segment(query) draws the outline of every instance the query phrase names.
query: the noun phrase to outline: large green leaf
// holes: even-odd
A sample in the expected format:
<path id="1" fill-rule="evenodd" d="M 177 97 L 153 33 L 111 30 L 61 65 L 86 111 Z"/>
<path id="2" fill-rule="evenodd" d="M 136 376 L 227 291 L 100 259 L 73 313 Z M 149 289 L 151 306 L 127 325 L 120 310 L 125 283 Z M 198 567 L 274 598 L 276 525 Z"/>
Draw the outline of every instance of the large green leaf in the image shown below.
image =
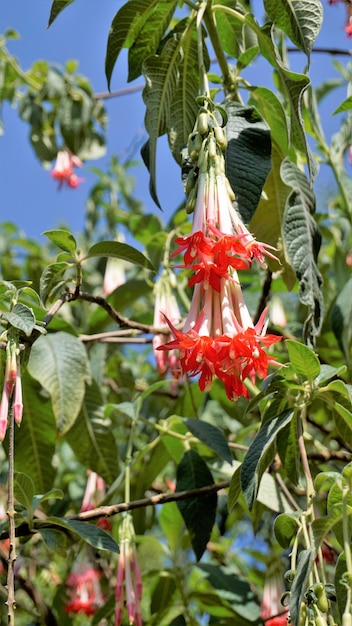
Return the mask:
<path id="1" fill-rule="evenodd" d="M 310 344 L 314 345 L 315 338 L 321 327 L 323 316 L 323 300 L 321 290 L 322 278 L 317 266 L 317 257 L 321 242 L 321 237 L 312 215 L 315 209 L 315 199 L 305 174 L 287 158 L 282 164 L 281 173 L 283 181 L 292 187 L 292 191 L 287 200 L 284 216 L 283 227 L 284 243 L 293 268 L 299 283 L 299 295 L 300 301 L 309 308 L 304 327 L 304 337 Z"/>
<path id="2" fill-rule="evenodd" d="M 53 230 L 47 231 L 41 233 L 46 236 L 57 246 L 61 249 L 71 254 L 75 251 L 77 247 L 77 243 L 74 237 L 70 231 L 61 229 L 57 229 Z"/>
<path id="3" fill-rule="evenodd" d="M 19 330 L 23 331 L 28 338 L 31 334 L 33 329 L 36 322 L 34 314 L 32 309 L 25 305 L 21 303 L 16 303 L 12 310 L 9 312 L 2 312 L 1 317 L 9 322 L 10 325 Z"/>
<path id="4" fill-rule="evenodd" d="M 293 624 L 299 624 L 300 609 L 304 593 L 306 589 L 308 576 L 313 566 L 316 554 L 312 537 L 311 538 L 312 543 L 310 550 L 302 550 L 299 555 L 295 575 L 291 589 L 290 602 L 290 615 Z"/>
<path id="5" fill-rule="evenodd" d="M 210 494 L 209 496 L 188 499 L 177 503 L 186 525 L 189 533 L 193 549 L 198 560 L 200 559 L 204 551 L 209 540 L 213 525 L 214 525 L 217 502 L 217 494 Z M 213 478 L 207 466 L 198 453 L 193 450 L 187 450 L 177 468 L 177 480 L 176 491 L 183 491 L 198 488 L 213 484 Z"/>
<path id="6" fill-rule="evenodd" d="M 231 464 L 233 459 L 232 454 L 225 437 L 222 431 L 218 428 L 207 422 L 196 419 L 185 419 L 186 424 L 191 433 L 204 443 L 222 459 Z"/>
<path id="7" fill-rule="evenodd" d="M 128 61 L 129 68 L 128 81 L 132 81 L 141 75 L 143 62 L 149 57 L 153 55 L 157 52 L 160 42 L 168 26 L 177 5 L 177 0 L 159 0 L 158 2 L 149 3 L 153 5 L 151 12 L 149 9 L 148 19 L 144 23 L 138 33 L 138 34 L 129 50 Z"/>
<path id="8" fill-rule="evenodd" d="M 146 268 L 154 271 L 154 267 L 149 260 L 143 254 L 133 247 L 124 243 L 113 241 L 104 241 L 95 244 L 89 249 L 85 259 L 95 257 L 110 257 L 119 258 L 129 262 Z"/>
<path id="9" fill-rule="evenodd" d="M 254 33 L 232 16 L 231 13 L 223 12 L 221 10 L 215 13 L 216 23 L 217 28 L 223 49 L 231 58 L 238 58 L 250 47 L 256 45 L 256 38 Z M 216 3 L 225 6 L 232 8 L 234 4 L 233 0 L 222 0 Z M 237 11 L 243 14 L 247 11 L 238 3 L 236 3 L 236 7 Z"/>
<path id="10" fill-rule="evenodd" d="M 264 7 L 270 18 L 274 22 L 275 26 L 284 31 L 295 45 L 309 57 L 316 38 L 319 33 L 322 24 L 323 12 L 321 0 L 264 0 Z"/>
<path id="11" fill-rule="evenodd" d="M 293 418 L 287 426 L 278 433 L 277 440 L 277 450 L 280 457 L 285 474 L 293 484 L 298 485 L 300 466 L 300 456 L 298 440 L 298 421 L 300 418 L 296 413 Z"/>
<path id="12" fill-rule="evenodd" d="M 30 356 L 28 367 L 29 373 L 37 380 L 50 395 L 59 434 L 62 435 L 69 430 L 75 421 L 81 408 L 85 390 L 85 383 L 89 376 L 88 360 L 85 348 L 79 339 L 65 332 L 58 332 L 40 337 L 34 344 Z"/>
<path id="13" fill-rule="evenodd" d="M 52 465 L 52 460 L 55 450 L 55 442 L 56 434 L 55 421 L 49 399 L 44 398 L 39 387 L 26 371 L 22 376 L 23 403 L 24 407 L 23 418 L 20 429 L 16 429 L 15 438 L 16 453 L 15 458 L 15 471 L 30 476 L 35 492 L 43 494 L 52 488 L 55 476 L 55 471 Z"/>
<path id="14" fill-rule="evenodd" d="M 228 144 L 226 151 L 226 174 L 235 193 L 239 211 L 244 221 L 249 222 L 253 216 L 256 209 L 266 180 L 271 168 L 271 147 L 270 132 L 268 127 L 259 116 L 255 109 L 251 107 L 245 107 L 230 101 L 226 106 L 226 111 L 228 115 L 226 130 Z"/>
<path id="15" fill-rule="evenodd" d="M 181 35 L 174 34 L 165 44 L 160 54 L 148 58 L 143 65 L 143 71 L 146 81 L 146 85 L 143 92 L 143 98 L 146 105 L 145 126 L 150 138 L 143 150 L 142 155 L 150 173 L 150 192 L 156 204 L 160 207 L 156 190 L 156 147 L 158 137 L 166 133 L 168 129 L 170 112 L 174 96 L 178 85 L 180 66 L 182 62 L 181 43 Z"/>
<path id="16" fill-rule="evenodd" d="M 251 509 L 256 499 L 261 478 L 264 472 L 273 459 L 275 452 L 275 442 L 278 433 L 289 424 L 294 414 L 294 410 L 290 409 L 269 420 L 262 425 L 247 452 L 241 467 L 241 480 L 242 490 L 246 499 L 249 508 Z"/>
<path id="17" fill-rule="evenodd" d="M 68 6 L 74 2 L 74 0 L 53 0 L 51 7 L 49 20 L 48 23 L 48 27 L 52 24 L 59 14 Z"/>
<path id="18" fill-rule="evenodd" d="M 289 139 L 289 124 L 288 119 L 281 101 L 278 98 L 270 89 L 260 86 L 262 87 L 250 87 L 250 96 L 248 104 L 255 106 L 258 111 L 263 117 L 270 128 L 271 138 L 279 147 L 283 154 L 286 155 L 288 149 Z"/>
<path id="19" fill-rule="evenodd" d="M 35 524 L 37 529 L 45 528 L 62 529 L 70 534 L 73 534 L 76 538 L 80 538 L 90 545 L 98 550 L 105 550 L 115 552 L 120 552 L 117 544 L 109 534 L 99 527 L 89 523 L 65 518 L 53 517 L 49 517 L 44 521 L 39 521 Z"/>
<path id="20" fill-rule="evenodd" d="M 282 265 L 281 269 L 283 278 L 288 288 L 292 288 L 296 279 L 291 266 L 285 247 L 282 246 L 282 241 L 284 210 L 285 205 L 288 197 L 291 192 L 291 188 L 283 182 L 280 172 L 282 162 L 284 157 L 276 144 L 272 145 L 272 169 L 268 177 L 264 187 L 264 193 L 259 202 L 258 207 L 250 223 L 250 228 L 257 239 L 278 248 L 277 255 L 280 260 Z M 277 270 L 278 265 L 276 261 L 268 259 L 268 265 L 273 271 Z"/>
<path id="21" fill-rule="evenodd" d="M 104 419 L 104 411 L 103 400 L 100 389 L 97 383 L 94 380 L 91 385 L 87 385 L 85 394 L 80 412 L 73 426 L 66 434 L 65 438 L 68 442 L 73 450 L 78 461 L 88 468 L 102 476 L 107 483 L 111 484 L 117 476 L 119 467 L 118 462 L 118 452 L 115 440 L 111 433 L 111 423 L 109 419 Z"/>
<path id="22" fill-rule="evenodd" d="M 146 23 L 158 3 L 158 0 L 128 0 L 116 14 L 111 24 L 107 45 L 105 64 L 105 70 L 109 89 L 113 69 L 120 52 L 123 47 L 131 47 L 137 38 L 141 30 Z"/>
<path id="23" fill-rule="evenodd" d="M 305 381 L 307 380 L 311 382 L 320 374 L 320 365 L 319 360 L 315 353 L 308 347 L 297 341 L 291 340 L 287 340 L 285 344 L 288 350 L 290 360 L 292 368 L 296 375 L 303 379 Z"/>
<path id="24" fill-rule="evenodd" d="M 197 36 L 196 27 L 194 22 L 190 23 L 187 29 L 188 20 L 182 20 L 178 25 L 176 32 L 183 28 L 184 30 L 182 41 L 182 61 L 179 66 L 178 71 L 179 72 L 177 85 L 172 98 L 169 114 L 168 129 L 167 128 L 169 144 L 174 158 L 181 166 L 181 149 L 186 145 L 189 135 L 193 130 L 198 110 L 196 99 L 199 93 L 199 74 L 197 44 Z M 203 52 L 205 69 L 208 70 L 210 61 L 203 40 Z"/>

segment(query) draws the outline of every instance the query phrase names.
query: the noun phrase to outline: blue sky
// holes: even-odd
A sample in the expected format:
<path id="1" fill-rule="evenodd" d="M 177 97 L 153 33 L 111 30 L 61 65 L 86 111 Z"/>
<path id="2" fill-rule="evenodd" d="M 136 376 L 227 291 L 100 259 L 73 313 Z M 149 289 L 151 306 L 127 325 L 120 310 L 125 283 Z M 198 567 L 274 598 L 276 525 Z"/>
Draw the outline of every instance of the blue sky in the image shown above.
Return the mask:
<path id="1" fill-rule="evenodd" d="M 10 52 L 17 57 L 22 67 L 26 70 L 36 59 L 45 59 L 62 65 L 69 59 L 79 59 L 79 71 L 88 77 L 97 93 L 106 91 L 106 81 L 104 71 L 104 61 L 107 37 L 112 18 L 123 3 L 110 0 L 77 0 L 64 11 L 50 28 L 46 29 L 51 2 L 42 0 L 13 0 L 2 4 L 0 16 L 0 33 L 11 27 L 20 33 L 22 39 L 8 43 Z M 7 103 L 2 112 L 5 134 L 0 137 L 0 180 L 3 202 L 0 214 L 0 221 L 13 221 L 29 236 L 39 239 L 42 232 L 64 222 L 75 231 L 82 230 L 84 218 L 84 206 L 90 187 L 96 180 L 95 176 L 85 169 L 81 174 L 86 180 L 77 190 L 65 189 L 58 191 L 56 184 L 34 155 L 28 141 L 28 127 Z M 136 141 L 140 146 L 143 135 L 144 106 L 140 92 L 130 95 L 111 99 L 106 102 L 109 119 L 107 156 L 95 162 L 86 163 L 104 169 L 111 154 L 124 155 Z M 158 151 L 158 166 L 159 196 L 166 215 L 175 209 L 184 196 L 178 167 L 170 156 L 165 139 L 160 140 Z M 348 49 L 351 43 L 344 34 L 345 8 L 342 3 L 335 6 L 329 6 L 327 0 L 323 0 L 325 19 L 323 29 L 315 45 Z M 326 79 L 337 75 L 329 55 L 313 54 L 311 76 L 316 86 Z M 339 127 L 339 116 L 331 117 L 331 112 L 347 95 L 340 89 L 335 95 L 326 99 L 321 112 L 328 137 Z M 145 204 L 150 212 L 159 212 L 148 193 L 148 174 L 143 164 L 133 170 L 137 180 L 136 194 Z M 270 87 L 272 72 L 267 63 L 260 62 L 251 69 L 249 80 L 254 84 L 265 84 Z M 122 54 L 115 69 L 111 87 L 114 91 L 126 87 L 127 68 L 126 55 Z M 318 177 L 316 189 L 323 197 L 332 180 L 323 173 Z M 293 70 L 302 71 L 306 62 L 302 54 L 291 56 Z M 142 85 L 144 80 L 140 78 L 131 84 Z M 259 0 L 254 0 L 254 7 L 263 5 Z M 346 63 L 346 57 L 340 57 L 342 63 Z M 138 150 L 134 156 L 139 159 Z"/>

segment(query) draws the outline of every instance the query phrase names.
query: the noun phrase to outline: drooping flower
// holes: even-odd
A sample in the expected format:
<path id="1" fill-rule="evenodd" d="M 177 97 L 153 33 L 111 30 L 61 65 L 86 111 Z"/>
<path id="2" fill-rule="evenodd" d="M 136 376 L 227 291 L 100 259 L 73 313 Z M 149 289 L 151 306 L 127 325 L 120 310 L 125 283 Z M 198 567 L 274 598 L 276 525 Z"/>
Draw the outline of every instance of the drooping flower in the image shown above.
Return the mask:
<path id="1" fill-rule="evenodd" d="M 214 150 L 214 137 L 210 130 L 208 142 L 203 141 L 203 152 L 197 182 L 197 190 L 192 229 L 190 236 L 175 239 L 178 247 L 172 255 L 184 253 L 184 268 L 194 271 L 189 280 L 189 286 L 194 288 L 190 309 L 182 332 L 176 329 L 166 311 L 161 309 L 173 335 L 173 339 L 163 345 L 158 346 L 156 350 L 178 350 L 182 372 L 199 378 L 200 390 L 209 390 L 215 376 L 223 381 L 228 397 L 233 400 L 240 396 L 249 396 L 243 381 L 248 377 L 254 382 L 255 376 L 266 377 L 269 363 L 276 364 L 263 349 L 280 340 L 276 335 L 266 335 L 265 310 L 258 322 L 254 325 L 244 300 L 239 281 L 238 271 L 250 268 L 254 259 L 265 266 L 265 255 L 275 259 L 272 246 L 257 241 L 243 223 L 233 204 L 232 191 L 226 177 L 224 159 L 219 146 Z"/>
<path id="2" fill-rule="evenodd" d="M 165 315 L 172 325 L 180 324 L 181 319 L 181 315 L 177 301 L 171 289 L 170 282 L 171 279 L 169 273 L 165 270 L 156 282 L 154 287 L 155 303 L 153 324 L 156 329 L 165 326 Z M 181 374 L 178 356 L 174 349 L 166 350 L 162 350 L 158 349 L 168 343 L 172 338 L 171 331 L 168 335 L 157 331 L 153 336 L 152 345 L 158 369 L 164 375 L 169 369 L 176 378 Z"/>
<path id="3" fill-rule="evenodd" d="M 104 603 L 104 599 L 100 585 L 100 572 L 92 567 L 87 560 L 81 558 L 75 566 L 73 570 L 68 577 L 66 582 L 70 598 L 65 607 L 65 611 L 69 613 L 83 613 L 87 615 L 91 615 L 95 613 L 98 608 Z"/>
<path id="4" fill-rule="evenodd" d="M 84 494 L 81 507 L 81 511 L 83 512 L 91 510 L 97 507 L 101 503 L 105 496 L 105 480 L 95 472 L 88 470 L 88 477 Z M 110 530 L 111 525 L 109 519 L 105 518 L 100 518 L 97 523 L 97 525 L 107 531 Z"/>
<path id="5" fill-rule="evenodd" d="M 142 626 L 141 600 L 142 596 L 142 580 L 135 547 L 135 536 L 133 524 L 130 514 L 126 514 L 121 523 L 119 530 L 119 543 L 120 551 L 118 565 L 115 595 L 116 600 L 115 611 L 115 626 L 121 626 L 123 617 L 124 605 L 126 604 L 129 625 Z"/>
<path id="6" fill-rule="evenodd" d="M 66 148 L 58 152 L 55 165 L 50 175 L 59 182 L 59 189 L 61 189 L 64 184 L 71 188 L 76 188 L 84 179 L 79 178 L 75 172 L 74 167 L 82 167 L 82 162 L 77 156 L 73 154 Z"/>
<path id="7" fill-rule="evenodd" d="M 21 425 L 23 411 L 22 394 L 22 388 L 20 368 L 19 350 L 16 341 L 9 339 L 6 350 L 6 362 L 4 382 L 0 406 L 0 443 L 4 438 L 6 433 L 8 420 L 9 410 L 12 403 L 16 425 Z"/>
<path id="8" fill-rule="evenodd" d="M 273 571 L 269 569 L 265 582 L 263 596 L 261 606 L 260 615 L 266 626 L 287 626 L 289 612 L 287 608 L 283 607 L 281 600 L 285 590 L 282 577 L 278 571 Z"/>

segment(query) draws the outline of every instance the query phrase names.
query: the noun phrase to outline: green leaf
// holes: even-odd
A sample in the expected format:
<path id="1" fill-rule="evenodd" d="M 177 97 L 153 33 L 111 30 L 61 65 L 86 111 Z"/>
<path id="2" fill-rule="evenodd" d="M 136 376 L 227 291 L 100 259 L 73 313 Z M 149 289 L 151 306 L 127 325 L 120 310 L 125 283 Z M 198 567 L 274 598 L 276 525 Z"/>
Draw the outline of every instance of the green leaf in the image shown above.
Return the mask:
<path id="1" fill-rule="evenodd" d="M 50 297 L 57 287 L 61 285 L 63 286 L 65 281 L 63 279 L 64 275 L 66 271 L 70 266 L 70 264 L 66 262 L 57 262 L 46 267 L 43 272 L 40 278 L 40 293 L 41 301 L 45 304 L 46 300 Z"/>
<path id="2" fill-rule="evenodd" d="M 289 123 L 283 105 L 276 95 L 269 89 L 265 87 L 250 87 L 250 96 L 248 104 L 255 106 L 259 113 L 263 117 L 270 128 L 271 138 L 279 147 L 283 154 L 287 153 L 289 141 L 289 130 L 288 125 Z"/>
<path id="3" fill-rule="evenodd" d="M 352 412 L 340 403 L 335 401 L 333 406 L 334 410 L 333 412 L 335 424 L 337 431 L 341 438 L 345 441 L 350 441 L 352 436 Z"/>
<path id="4" fill-rule="evenodd" d="M 165 608 L 165 607 L 170 601 L 173 595 L 176 590 L 176 585 L 174 577 L 170 576 L 169 572 L 162 572 L 154 589 L 151 597 L 151 601 L 150 608 L 151 614 L 157 613 Z"/>
<path id="5" fill-rule="evenodd" d="M 52 465 L 52 461 L 55 450 L 55 422 L 50 402 L 42 396 L 39 386 L 29 375 L 27 371 L 22 376 L 22 385 L 24 413 L 20 428 L 16 430 L 16 443 L 15 466 L 16 472 L 28 475 L 33 483 L 35 493 L 44 493 L 52 488 L 55 476 L 55 471 Z"/>
<path id="6" fill-rule="evenodd" d="M 226 126 L 226 131 L 228 144 L 226 151 L 226 174 L 235 193 L 239 211 L 244 221 L 249 222 L 253 216 L 258 204 L 264 184 L 271 169 L 271 148 L 270 131 L 253 107 L 244 107 L 234 102 L 230 102 L 225 104 L 228 117 L 228 122 Z"/>
<path id="7" fill-rule="evenodd" d="M 232 511 L 241 493 L 241 464 L 236 469 L 231 478 L 228 495 L 228 501 L 227 503 L 229 513 Z"/>
<path id="8" fill-rule="evenodd" d="M 32 502 L 34 495 L 34 485 L 32 479 L 28 475 L 21 472 L 16 472 L 14 479 L 14 495 L 15 499 L 25 507 L 29 514 L 30 514 L 32 506 Z"/>
<path id="9" fill-rule="evenodd" d="M 178 502 L 177 504 L 189 532 L 190 538 L 197 560 L 199 560 L 203 554 L 210 537 L 213 525 L 214 525 L 217 502 L 217 494 L 210 494 L 210 495 Z M 177 468 L 177 480 L 176 491 L 183 491 L 198 488 L 210 485 L 214 482 L 211 474 L 207 466 L 200 456 L 193 450 L 187 450 Z"/>
<path id="10" fill-rule="evenodd" d="M 115 63 L 123 47 L 131 47 L 137 38 L 141 30 L 149 18 L 156 5 L 158 4 L 158 0 L 129 0 L 116 14 L 111 24 L 107 45 L 105 64 L 105 71 L 109 90 L 110 88 L 111 78 Z"/>
<path id="11" fill-rule="evenodd" d="M 81 408 L 85 390 L 85 383 L 89 376 L 88 361 L 86 351 L 79 339 L 65 332 L 59 332 L 41 337 L 33 344 L 28 365 L 28 371 L 43 387 L 51 396 L 52 405 L 57 425 L 58 432 L 61 436 L 68 431 L 74 423 Z"/>
<path id="12" fill-rule="evenodd" d="M 52 24 L 59 14 L 68 6 L 74 2 L 74 0 L 53 0 L 51 7 L 50 15 L 48 25 L 48 27 Z"/>
<path id="13" fill-rule="evenodd" d="M 254 33 L 250 30 L 244 24 L 240 22 L 229 13 L 220 10 L 215 13 L 217 30 L 219 35 L 224 52 L 233 58 L 239 58 L 242 53 L 245 54 L 250 46 L 255 46 L 256 40 Z M 233 0 L 222 0 L 218 4 L 229 7 L 230 9 L 234 8 Z M 236 5 L 236 11 L 237 11 L 244 15 L 245 9 L 238 2 Z"/>
<path id="14" fill-rule="evenodd" d="M 201 563 L 196 566 L 207 574 L 207 579 L 213 588 L 217 590 L 221 599 L 227 600 L 231 608 L 238 616 L 230 622 L 233 624 L 240 624 L 257 623 L 259 619 L 259 606 L 256 597 L 251 588 L 249 582 L 242 577 L 225 567 L 206 563 Z"/>
<path id="15" fill-rule="evenodd" d="M 300 454 L 298 442 L 298 421 L 299 417 L 296 414 L 289 424 L 279 433 L 277 439 L 277 450 L 280 457 L 285 474 L 294 485 L 298 484 L 300 469 Z"/>
<path id="16" fill-rule="evenodd" d="M 143 65 L 143 72 L 146 81 L 146 85 L 143 91 L 143 99 L 146 105 L 145 126 L 150 137 L 142 152 L 142 156 L 150 172 L 150 191 L 154 201 L 160 207 L 156 191 L 156 149 L 158 137 L 166 133 L 169 126 L 169 117 L 179 78 L 179 72 L 182 61 L 181 35 L 174 35 L 166 41 L 160 54 L 148 58 Z"/>
<path id="17" fill-rule="evenodd" d="M 183 147 L 187 144 L 188 136 L 192 132 L 199 109 L 196 99 L 199 93 L 199 78 L 196 23 L 190 22 L 187 28 L 188 20 L 183 20 L 176 25 L 175 34 L 182 31 L 182 61 L 178 67 L 178 78 L 176 87 L 172 97 L 167 128 L 169 145 L 173 156 L 178 164 L 182 164 L 181 152 Z M 210 62 L 203 36 L 204 68 L 208 70 Z"/>
<path id="18" fill-rule="evenodd" d="M 46 548 L 54 553 L 59 555 L 64 558 L 68 557 L 67 556 L 67 552 L 68 546 L 67 535 L 63 532 L 56 529 L 45 529 L 43 528 L 38 530 L 44 543 Z"/>
<path id="19" fill-rule="evenodd" d="M 303 2 L 300 0 L 264 0 L 264 6 L 268 15 L 275 25 L 286 33 L 293 43 L 309 57 L 313 47 L 316 38 L 319 33 L 322 24 L 323 14 L 323 10 L 321 0 L 306 0 Z"/>
<path id="20" fill-rule="evenodd" d="M 155 271 L 155 269 L 149 260 L 140 252 L 128 244 L 112 241 L 105 241 L 94 244 L 88 251 L 88 253 L 84 259 L 95 257 L 110 257 L 119 258 L 142 267 Z"/>
<path id="21" fill-rule="evenodd" d="M 315 557 L 315 550 L 313 544 L 310 550 L 302 550 L 299 555 L 298 562 L 295 575 L 291 589 L 290 602 L 290 615 L 293 624 L 298 624 L 299 622 L 300 609 L 304 593 L 306 589 L 308 576 L 313 566 Z"/>
<path id="22" fill-rule="evenodd" d="M 10 325 L 24 332 L 28 338 L 31 334 L 36 322 L 36 320 L 32 309 L 21 303 L 16 303 L 12 310 L 9 312 L 2 312 L 1 317 L 9 322 Z"/>
<path id="23" fill-rule="evenodd" d="M 171 502 L 163 505 L 158 518 L 163 533 L 172 552 L 176 554 L 176 553 L 180 546 L 180 539 L 182 535 L 183 519 L 175 502 Z"/>
<path id="24" fill-rule="evenodd" d="M 108 533 L 99 527 L 83 521 L 55 517 L 48 517 L 45 521 L 41 521 L 36 522 L 36 527 L 39 531 L 43 528 L 65 529 L 77 537 L 81 539 L 96 549 L 110 551 L 118 553 L 119 549 L 117 544 Z"/>
<path id="25" fill-rule="evenodd" d="M 345 552 L 341 552 L 339 556 L 336 565 L 334 581 L 336 594 L 336 600 L 340 615 L 340 619 L 345 611 L 347 599 L 348 587 L 344 584 L 342 580 L 342 576 L 347 572 L 347 568 L 346 557 Z"/>
<path id="26" fill-rule="evenodd" d="M 331 322 L 332 328 L 340 347 L 344 354 L 348 367 L 351 363 L 352 328 L 352 278 L 350 278 L 337 297 L 331 311 Z"/>
<path id="27" fill-rule="evenodd" d="M 149 3 L 153 6 L 152 11 L 149 11 L 148 18 L 144 23 L 129 50 L 128 59 L 129 70 L 128 81 L 132 81 L 141 75 L 143 62 L 152 55 L 156 54 L 162 38 L 169 24 L 177 5 L 177 0 L 158 0 L 160 1 Z"/>
<path id="28" fill-rule="evenodd" d="M 74 237 L 70 231 L 59 229 L 54 230 L 46 231 L 45 230 L 42 234 L 46 236 L 58 247 L 64 251 L 72 254 L 76 251 L 77 247 L 77 243 Z"/>
<path id="29" fill-rule="evenodd" d="M 333 115 L 352 109 L 352 95 L 350 95 L 337 107 L 333 113 Z"/>
<path id="30" fill-rule="evenodd" d="M 294 410 L 290 409 L 269 420 L 262 425 L 247 452 L 241 467 L 241 486 L 249 508 L 251 509 L 256 499 L 261 478 L 264 472 L 273 459 L 275 452 L 275 443 L 277 435 L 290 421 L 293 418 Z"/>
<path id="31" fill-rule="evenodd" d="M 312 382 L 320 373 L 320 365 L 319 360 L 315 353 L 310 348 L 299 342 L 292 340 L 286 340 L 285 344 L 288 350 L 290 360 L 292 368 L 296 375 L 305 380 Z"/>
<path id="32" fill-rule="evenodd" d="M 232 464 L 233 459 L 232 454 L 225 437 L 220 429 L 207 422 L 192 418 L 184 420 L 190 432 L 217 454 L 220 458 L 229 463 Z"/>
<path id="33" fill-rule="evenodd" d="M 275 536 L 281 547 L 287 550 L 290 546 L 292 541 L 296 536 L 299 527 L 299 523 L 296 513 L 290 514 L 283 513 L 277 516 L 274 523 L 274 530 Z"/>
<path id="34" fill-rule="evenodd" d="M 321 291 L 322 278 L 316 262 L 321 242 L 321 237 L 312 215 L 315 208 L 315 199 L 305 174 L 286 158 L 282 164 L 281 173 L 283 181 L 293 189 L 287 200 L 284 216 L 283 229 L 284 239 L 287 252 L 299 283 L 299 297 L 301 302 L 308 307 L 308 313 L 304 327 L 304 338 L 314 346 L 315 338 L 321 327 L 323 316 L 323 299 Z"/>
<path id="35" fill-rule="evenodd" d="M 75 422 L 67 433 L 65 438 L 73 450 L 78 461 L 91 470 L 103 477 L 108 484 L 112 484 L 119 472 L 118 456 L 118 452 L 115 440 L 111 435 L 111 423 L 109 419 L 104 419 L 104 411 L 103 400 L 99 386 L 94 380 L 91 385 L 87 385 L 81 409 Z"/>

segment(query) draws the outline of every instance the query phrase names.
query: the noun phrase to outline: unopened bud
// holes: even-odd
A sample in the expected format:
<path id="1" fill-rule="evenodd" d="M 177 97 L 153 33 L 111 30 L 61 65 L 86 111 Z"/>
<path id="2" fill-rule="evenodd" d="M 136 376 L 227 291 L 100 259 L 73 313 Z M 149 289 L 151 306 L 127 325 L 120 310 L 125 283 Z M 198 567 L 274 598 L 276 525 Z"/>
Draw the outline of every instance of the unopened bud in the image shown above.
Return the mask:
<path id="1" fill-rule="evenodd" d="M 329 610 L 329 604 L 324 585 L 320 583 L 315 585 L 312 588 L 317 599 L 316 603 L 319 610 L 325 613 Z"/>
<path id="2" fill-rule="evenodd" d="M 209 125 L 209 117 L 208 113 L 204 111 L 199 114 L 197 122 L 197 128 L 198 132 L 202 135 L 204 135 L 208 133 Z"/>
<path id="3" fill-rule="evenodd" d="M 202 138 L 200 134 L 198 133 L 191 133 L 193 134 L 189 135 L 187 147 L 189 156 L 193 161 L 196 161 L 197 159 L 202 146 Z"/>
<path id="4" fill-rule="evenodd" d="M 15 394 L 13 406 L 14 413 L 14 417 L 15 421 L 18 426 L 21 424 L 23 412 L 22 391 L 21 373 L 20 368 L 20 362 L 18 357 L 17 362 L 17 371 L 15 387 Z"/>
<path id="5" fill-rule="evenodd" d="M 195 186 L 191 191 L 188 197 L 186 204 L 186 211 L 189 215 L 190 214 L 194 211 L 196 203 L 197 191 L 197 187 Z"/>
<path id="6" fill-rule="evenodd" d="M 196 183 L 197 177 L 194 168 L 192 168 L 188 173 L 186 181 L 186 184 L 185 189 L 186 195 L 189 195 L 191 191 L 194 187 Z"/>
<path id="7" fill-rule="evenodd" d="M 215 126 L 214 130 L 216 141 L 221 150 L 225 150 L 227 146 L 227 138 L 224 129 L 219 126 Z"/>
<path id="8" fill-rule="evenodd" d="M 342 626 L 352 626 L 352 615 L 349 613 L 347 613 L 345 612 L 342 617 Z"/>
<path id="9" fill-rule="evenodd" d="M 215 138 L 212 134 L 209 138 L 208 145 L 208 150 L 209 158 L 211 159 L 215 159 L 217 155 L 217 147 Z"/>

